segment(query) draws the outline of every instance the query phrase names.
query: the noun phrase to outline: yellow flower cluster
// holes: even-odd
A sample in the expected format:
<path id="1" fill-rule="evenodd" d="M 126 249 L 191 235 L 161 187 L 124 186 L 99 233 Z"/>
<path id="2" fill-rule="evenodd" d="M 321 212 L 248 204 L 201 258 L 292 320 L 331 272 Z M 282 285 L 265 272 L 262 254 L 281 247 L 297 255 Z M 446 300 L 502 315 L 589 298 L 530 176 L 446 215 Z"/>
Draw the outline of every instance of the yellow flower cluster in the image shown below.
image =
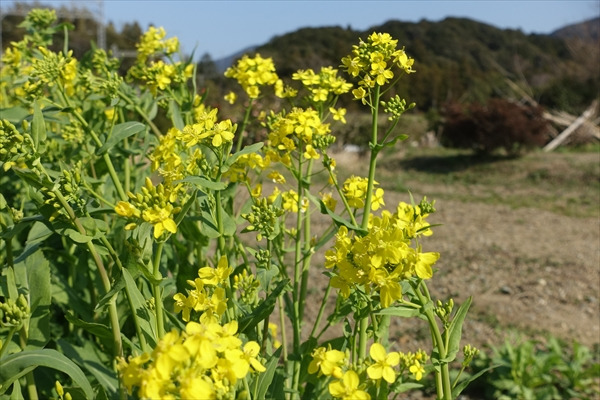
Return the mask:
<path id="1" fill-rule="evenodd" d="M 394 78 L 394 73 L 391 69 L 396 66 L 406 73 L 416 72 L 411 68 L 415 60 L 406 55 L 404 49 L 396 49 L 398 40 L 393 39 L 388 33 L 378 33 L 374 32 L 368 38 L 366 42 L 361 40 L 359 45 L 354 45 L 351 55 L 344 57 L 342 60 L 343 65 L 348 73 L 352 76 L 360 79 L 358 88 L 353 91 L 355 99 L 364 99 L 373 87 L 384 85 Z"/>
<path id="2" fill-rule="evenodd" d="M 386 352 L 384 346 L 376 342 L 371 345 L 369 352 L 371 360 L 365 360 L 363 365 L 356 366 L 349 362 L 348 354 L 341 351 L 323 347 L 315 348 L 311 354 L 312 359 L 308 367 L 308 373 L 327 376 L 336 379 L 328 385 L 330 395 L 336 398 L 348 400 L 363 399 L 367 400 L 371 398 L 367 391 L 369 387 L 378 386 L 381 379 L 385 380 L 388 384 L 393 384 L 397 378 L 397 374 L 409 370 L 415 380 L 421 380 L 425 371 L 422 365 L 428 358 L 424 351 L 420 350 L 415 353 Z"/>
<path id="3" fill-rule="evenodd" d="M 220 259 L 216 268 L 208 267 L 199 268 L 198 277 L 194 281 L 188 280 L 188 284 L 195 288 L 187 291 L 187 296 L 181 293 L 174 295 L 176 313 L 182 312 L 182 319 L 186 322 L 190 320 L 191 311 L 202 312 L 200 319 L 201 323 L 219 322 L 227 307 L 226 288 L 229 284 L 229 276 L 233 270 L 228 264 L 226 256 L 222 256 Z"/>
<path id="4" fill-rule="evenodd" d="M 136 387 L 138 396 L 143 399 L 194 399 L 201 395 L 203 399 L 235 398 L 236 383 L 247 376 L 250 372 L 264 372 L 266 367 L 257 359 L 260 349 L 259 344 L 251 340 L 244 344 L 237 334 L 238 326 L 237 321 L 232 321 L 222 326 L 216 322 L 201 323 L 191 322 L 187 323 L 185 331 L 181 333 L 174 330 L 166 334 L 151 353 L 146 353 L 127 359 L 120 359 L 118 366 L 122 382 L 131 394 Z"/>
<path id="5" fill-rule="evenodd" d="M 0 119 L 0 161 L 2 164 L 2 169 L 6 171 L 15 166 L 19 168 L 31 165 L 35 157 L 34 143 L 32 137 L 27 133 L 21 134 L 12 123 L 5 119 Z"/>
<path id="6" fill-rule="evenodd" d="M 137 51 L 137 61 L 144 64 L 148 59 L 157 54 L 163 55 L 171 55 L 179 50 L 179 42 L 176 36 L 165 40 L 166 34 L 166 30 L 162 27 L 157 28 L 152 25 L 142 36 L 139 43 L 136 45 Z"/>
<path id="7" fill-rule="evenodd" d="M 115 207 L 115 212 L 119 215 L 129 219 L 133 221 L 126 225 L 125 229 L 130 230 L 135 228 L 140 219 L 153 225 L 154 229 L 154 237 L 158 239 L 166 231 L 173 233 L 177 233 L 177 226 L 172 217 L 179 212 L 180 208 L 173 205 L 176 202 L 181 185 L 173 187 L 160 184 L 155 187 L 150 179 L 146 177 L 145 186 L 140 189 L 142 193 L 134 194 L 130 192 L 127 194 L 130 200 L 129 202 L 123 201 L 119 201 Z"/>
<path id="8" fill-rule="evenodd" d="M 179 50 L 179 41 L 177 37 L 165 39 L 166 33 L 163 27 L 158 28 L 151 26 L 142 36 L 139 43 L 136 46 L 138 51 L 137 56 L 136 63 L 128 72 L 128 77 L 138 79 L 144 82 L 153 95 L 157 95 L 159 91 L 164 91 L 169 89 L 173 85 L 182 85 L 193 76 L 193 72 L 194 68 L 193 64 L 172 61 L 172 55 Z M 161 58 L 166 57 L 172 62 L 166 64 Z"/>
<path id="9" fill-rule="evenodd" d="M 226 77 L 236 79 L 250 98 L 255 99 L 261 95 L 261 86 L 273 86 L 275 90 L 275 94 L 279 97 L 284 97 L 284 90 L 283 83 L 278 77 L 272 58 L 262 58 L 258 53 L 253 57 L 245 55 L 237 61 L 236 65 L 228 68 L 224 74 Z M 236 99 L 229 94 L 228 101 L 232 102 Z"/>
<path id="10" fill-rule="evenodd" d="M 191 125 L 185 126 L 177 138 L 184 143 L 187 149 L 199 143 L 205 144 L 209 144 L 217 148 L 225 144 L 232 142 L 237 128 L 237 124 L 232 124 L 231 120 L 217 121 L 217 109 L 205 110 L 197 115 L 197 122 Z"/>
<path id="11" fill-rule="evenodd" d="M 311 94 L 311 100 L 316 103 L 331 100 L 330 96 L 332 95 L 337 96 L 341 94 L 346 93 L 352 88 L 352 84 L 348 83 L 342 78 L 337 76 L 338 70 L 329 66 L 327 67 L 322 67 L 319 73 L 317 75 L 312 69 L 300 70 L 292 75 L 292 79 L 301 81 L 304 87 L 308 89 Z"/>
<path id="12" fill-rule="evenodd" d="M 343 185 L 342 191 L 347 200 L 350 207 L 360 209 L 364 207 L 364 201 L 365 203 L 368 184 L 368 178 L 358 177 L 353 175 L 346 180 Z M 384 195 L 384 189 L 378 188 L 374 189 L 371 207 L 372 210 L 378 210 L 381 206 L 385 205 L 383 197 Z M 379 184 L 374 181 L 374 185 Z"/>
<path id="13" fill-rule="evenodd" d="M 298 148 L 300 142 L 304 147 L 304 157 L 308 159 L 313 158 L 318 158 L 318 154 L 316 150 L 321 149 L 326 141 L 320 140 L 330 133 L 330 129 L 329 124 L 322 122 L 317 111 L 312 109 L 293 108 L 290 112 L 284 115 L 276 115 L 271 123 L 268 144 L 270 148 L 284 154 L 289 153 Z"/>
<path id="14" fill-rule="evenodd" d="M 381 217 L 370 216 L 368 233 L 364 236 L 352 235 L 344 225 L 338 231 L 334 247 L 326 252 L 325 268 L 334 268 L 331 285 L 339 290 L 344 297 L 349 297 L 353 288 L 360 287 L 368 294 L 372 292 L 378 293 L 381 307 L 386 308 L 402 297 L 400 281 L 415 276 L 421 279 L 430 279 L 433 275 L 432 265 L 439 259 L 439 253 L 430 252 L 426 253 L 421 252 L 420 246 L 416 248 L 410 247 L 411 241 L 419 235 L 431 235 L 431 229 L 425 220 L 428 215 L 421 213 L 420 207 L 400 203 L 395 214 L 383 210 Z"/>

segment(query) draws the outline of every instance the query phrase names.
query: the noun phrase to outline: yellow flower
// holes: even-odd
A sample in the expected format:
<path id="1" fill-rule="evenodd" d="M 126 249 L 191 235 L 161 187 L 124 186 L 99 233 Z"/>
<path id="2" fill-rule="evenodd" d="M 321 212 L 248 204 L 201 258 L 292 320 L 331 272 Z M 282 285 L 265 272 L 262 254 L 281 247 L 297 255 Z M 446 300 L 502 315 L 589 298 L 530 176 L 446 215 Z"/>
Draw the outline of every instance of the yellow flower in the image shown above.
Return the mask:
<path id="1" fill-rule="evenodd" d="M 413 373 L 415 379 L 418 381 L 422 379 L 423 373 L 425 373 L 425 369 L 424 368 L 420 363 L 419 361 L 415 360 L 413 365 L 411 365 L 409 369 L 411 373 Z"/>
<path id="2" fill-rule="evenodd" d="M 157 205 L 150 209 L 145 210 L 142 214 L 143 219 L 149 223 L 153 224 L 154 228 L 154 237 L 159 238 L 165 230 L 171 233 L 177 233 L 177 226 L 175 222 L 171 217 L 171 214 L 173 210 L 173 206 L 169 203 L 164 207 L 160 207 Z"/>
<path id="3" fill-rule="evenodd" d="M 310 145 L 306 145 L 305 151 L 304 154 L 303 153 L 305 159 L 319 159 L 320 157 L 319 153 L 314 149 L 312 145 L 308 144 Z"/>
<path id="4" fill-rule="evenodd" d="M 385 205 L 383 197 L 384 193 L 384 189 L 379 188 L 374 191 L 371 205 L 371 209 L 374 210 L 378 210 L 381 206 Z"/>
<path id="5" fill-rule="evenodd" d="M 397 377 L 393 367 L 399 364 L 400 360 L 400 355 L 396 352 L 391 352 L 387 354 L 384 347 L 378 343 L 373 343 L 370 349 L 370 356 L 376 362 L 367 368 L 367 374 L 371 379 L 378 380 L 382 378 L 389 383 L 393 383 Z"/>
<path id="6" fill-rule="evenodd" d="M 204 285 L 212 285 L 214 286 L 225 283 L 228 283 L 228 279 L 233 270 L 229 265 L 228 261 L 226 256 L 222 256 L 219 260 L 218 264 L 216 268 L 208 267 L 204 267 L 198 270 L 198 274 L 201 280 Z"/>
<path id="7" fill-rule="evenodd" d="M 233 92 L 231 90 L 226 96 L 225 94 L 224 99 L 230 103 L 228 104 L 233 104 L 235 103 L 237 99 L 237 95 Z"/>
<path id="8" fill-rule="evenodd" d="M 415 272 L 418 277 L 422 279 L 430 279 L 433 275 L 432 265 L 440 258 L 440 254 L 436 252 L 430 252 L 426 253 L 417 253 L 417 261 L 415 265 Z"/>
<path id="9" fill-rule="evenodd" d="M 340 108 L 336 110 L 335 108 L 331 107 L 330 106 L 329 110 L 332 114 L 334 120 L 340 121 L 341 123 L 346 124 L 346 120 L 345 117 L 347 110 L 344 108 Z"/>
<path id="10" fill-rule="evenodd" d="M 308 369 L 308 373 L 314 374 L 319 371 L 326 376 L 333 376 L 339 379 L 342 375 L 341 367 L 345 362 L 346 358 L 346 354 L 338 350 L 328 350 L 323 347 L 318 347 L 311 354 L 313 358 L 310 363 Z"/>
<path id="11" fill-rule="evenodd" d="M 136 207 L 129 203 L 124 201 L 119 201 L 115 207 L 115 212 L 119 215 L 126 217 L 134 217 L 132 216 L 138 217 L 140 216 L 140 212 Z"/>
<path id="12" fill-rule="evenodd" d="M 339 398 L 343 400 L 370 400 L 370 395 L 365 391 L 358 389 L 360 383 L 358 374 L 350 369 L 343 376 L 342 380 L 340 380 L 330 383 L 328 388 L 331 395 L 335 398 Z"/>

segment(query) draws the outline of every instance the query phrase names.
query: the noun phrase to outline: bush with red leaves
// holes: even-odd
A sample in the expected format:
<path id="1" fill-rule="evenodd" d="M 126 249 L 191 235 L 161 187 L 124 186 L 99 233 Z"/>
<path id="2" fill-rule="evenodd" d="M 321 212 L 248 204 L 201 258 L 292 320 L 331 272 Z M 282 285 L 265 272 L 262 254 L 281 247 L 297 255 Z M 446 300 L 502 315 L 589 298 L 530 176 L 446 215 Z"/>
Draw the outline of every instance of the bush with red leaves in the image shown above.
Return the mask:
<path id="1" fill-rule="evenodd" d="M 548 123 L 543 117 L 543 110 L 539 107 L 526 106 L 499 99 L 490 99 L 486 105 L 473 103 L 465 110 L 458 104 L 450 104 L 446 106 L 443 114 L 445 121 L 441 134 L 441 144 L 447 147 L 469 149 L 477 153 L 490 154 L 498 150 L 503 150 L 510 155 L 517 155 L 523 151 L 544 145 L 548 138 Z"/>

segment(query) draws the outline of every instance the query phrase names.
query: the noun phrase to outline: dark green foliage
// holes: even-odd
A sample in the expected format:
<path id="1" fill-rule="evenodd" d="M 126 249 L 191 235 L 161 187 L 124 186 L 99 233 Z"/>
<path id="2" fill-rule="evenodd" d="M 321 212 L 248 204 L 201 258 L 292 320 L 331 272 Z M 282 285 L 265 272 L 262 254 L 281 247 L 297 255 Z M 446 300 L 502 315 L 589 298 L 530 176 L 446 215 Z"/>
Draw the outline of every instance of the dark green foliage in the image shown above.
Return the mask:
<path id="1" fill-rule="evenodd" d="M 503 150 L 510 155 L 516 155 L 524 150 L 543 145 L 546 141 L 547 123 L 542 115 L 543 111 L 538 107 L 525 106 L 499 99 L 492 99 L 484 106 L 478 103 L 473 103 L 465 111 L 458 104 L 449 104 L 446 108 L 444 113 L 446 118 L 441 135 L 441 143 L 448 147 L 470 149 L 477 153 L 490 154 L 497 150 Z"/>
<path id="2" fill-rule="evenodd" d="M 599 379 L 600 366 L 597 352 L 593 352 L 588 348 L 576 342 L 570 347 L 558 339 L 551 338 L 544 344 L 536 341 L 528 340 L 513 346 L 508 340 L 502 347 L 493 348 L 491 357 L 484 355 L 474 361 L 473 366 L 474 373 L 485 368 L 496 365 L 492 371 L 485 374 L 474 382 L 468 389 L 468 393 L 478 398 L 509 399 L 553 400 L 568 399 L 596 399 L 599 394 Z"/>

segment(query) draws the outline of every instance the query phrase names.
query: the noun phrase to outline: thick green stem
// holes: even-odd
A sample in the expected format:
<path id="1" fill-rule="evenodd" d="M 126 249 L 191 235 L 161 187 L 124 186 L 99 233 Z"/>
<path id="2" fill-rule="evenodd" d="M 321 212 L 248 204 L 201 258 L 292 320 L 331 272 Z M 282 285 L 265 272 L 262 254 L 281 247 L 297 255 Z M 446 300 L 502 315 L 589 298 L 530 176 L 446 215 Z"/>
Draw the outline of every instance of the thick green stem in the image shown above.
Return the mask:
<path id="1" fill-rule="evenodd" d="M 370 143 L 371 149 L 369 166 L 368 183 L 366 197 L 363 212 L 361 228 L 367 229 L 369 217 L 371 209 L 373 190 L 375 179 L 376 161 L 379 149 L 378 146 L 378 117 L 379 95 L 380 88 L 377 84 L 375 88 L 374 99 L 372 106 L 372 134 Z"/>
<path id="2" fill-rule="evenodd" d="M 359 345 L 358 354 L 359 360 L 358 358 L 359 363 L 365 359 L 367 354 L 366 350 L 367 346 L 367 335 L 368 321 L 368 317 L 365 317 L 359 320 Z M 363 307 L 367 307 L 364 304 Z"/>
<path id="3" fill-rule="evenodd" d="M 312 256 L 311 245 L 311 224 L 309 206 L 308 206 L 304 213 L 303 220 L 304 218 L 304 240 L 302 270 L 302 275 L 299 300 L 300 305 L 299 314 L 300 321 L 302 322 L 304 318 L 304 313 L 307 288 Z M 312 158 L 307 165 L 306 177 L 305 180 L 308 188 L 310 185 L 310 180 L 313 163 Z M 302 202 L 299 193 L 299 200 L 301 204 Z"/>
<path id="4" fill-rule="evenodd" d="M 438 381 L 438 398 L 445 400 L 452 400 L 452 394 L 448 362 L 443 361 L 447 355 L 447 348 L 443 339 L 436 320 L 434 312 L 431 308 L 423 308 L 423 312 L 427 318 L 434 341 L 434 346 L 438 349 L 440 368 L 440 378 Z M 411 284 L 414 292 L 417 296 L 423 307 L 432 300 L 429 297 L 422 294 L 420 287 L 422 284 L 428 294 L 428 291 L 425 284 L 422 280 L 419 284 Z M 439 380 L 441 380 L 442 397 L 439 396 Z"/>
<path id="5" fill-rule="evenodd" d="M 164 245 L 164 242 L 159 242 L 156 249 L 153 262 L 153 276 L 154 280 L 151 284 L 155 304 L 156 324 L 158 338 L 156 339 L 161 339 L 164 335 L 164 316 L 162 298 L 162 292 L 159 284 L 155 281 L 159 281 L 163 278 L 160 272 L 160 262 Z"/>

